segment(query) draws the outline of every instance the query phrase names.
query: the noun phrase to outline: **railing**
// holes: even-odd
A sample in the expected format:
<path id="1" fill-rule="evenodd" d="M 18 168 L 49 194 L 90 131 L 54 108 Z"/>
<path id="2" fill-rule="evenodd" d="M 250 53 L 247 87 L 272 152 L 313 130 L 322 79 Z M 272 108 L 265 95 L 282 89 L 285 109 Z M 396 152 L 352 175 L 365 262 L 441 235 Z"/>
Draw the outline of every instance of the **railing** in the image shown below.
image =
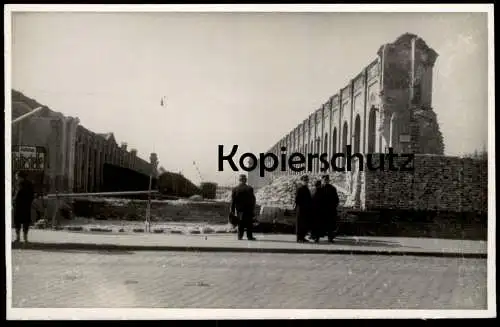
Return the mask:
<path id="1" fill-rule="evenodd" d="M 29 117 L 38 112 L 42 110 L 44 108 L 41 106 L 39 107 L 38 107 L 25 114 L 18 117 L 12 120 L 11 124 L 14 124 Z"/>
<path id="2" fill-rule="evenodd" d="M 64 198 L 77 198 L 82 197 L 105 196 L 130 195 L 148 194 L 148 208 L 150 208 L 151 204 L 151 194 L 156 194 L 160 192 L 151 190 L 149 191 L 132 191 L 110 192 L 82 193 L 58 193 L 48 194 L 42 197 L 48 199 L 56 199 L 55 208 L 54 212 L 52 216 L 52 225 L 54 229 L 56 225 L 57 215 L 59 211 L 59 199 Z M 145 229 L 148 233 L 150 230 L 150 212 L 148 209 L 145 222 Z"/>
<path id="3" fill-rule="evenodd" d="M 44 198 L 69 198 L 80 197 L 101 196 L 106 196 L 127 195 L 131 195 L 148 194 L 153 193 L 151 194 L 160 193 L 157 191 L 151 190 L 153 191 L 127 191 L 111 192 L 107 192 L 85 193 L 57 193 L 45 195 Z"/>

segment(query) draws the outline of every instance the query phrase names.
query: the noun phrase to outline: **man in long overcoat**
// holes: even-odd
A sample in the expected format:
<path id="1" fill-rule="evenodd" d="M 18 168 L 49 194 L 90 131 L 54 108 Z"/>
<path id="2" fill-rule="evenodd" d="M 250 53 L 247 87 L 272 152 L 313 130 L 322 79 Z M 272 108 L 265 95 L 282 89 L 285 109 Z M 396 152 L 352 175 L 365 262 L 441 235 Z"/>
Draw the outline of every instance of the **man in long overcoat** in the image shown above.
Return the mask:
<path id="1" fill-rule="evenodd" d="M 14 199 L 14 224 L 16 235 L 16 242 L 20 241 L 21 229 L 23 232 L 23 237 L 25 242 L 28 242 L 28 234 L 29 228 L 32 222 L 31 219 L 32 205 L 34 198 L 34 189 L 33 184 L 27 179 L 27 175 L 24 171 L 20 171 L 16 173 L 16 183 Z"/>
<path id="2" fill-rule="evenodd" d="M 336 188 L 330 184 L 330 180 L 329 175 L 322 175 L 322 187 L 320 188 L 319 205 L 319 214 L 321 218 L 322 225 L 328 237 L 329 242 L 333 242 L 337 228 L 337 209 L 340 201 L 338 195 Z"/>
<path id="3" fill-rule="evenodd" d="M 296 242 L 308 242 L 306 238 L 305 238 L 309 229 L 309 223 L 311 218 L 313 206 L 311 193 L 308 187 L 309 178 L 306 174 L 300 178 L 301 184 L 297 189 L 295 199 L 296 223 Z"/>
<path id="4" fill-rule="evenodd" d="M 318 179 L 315 183 L 314 188 L 312 192 L 312 210 L 310 220 L 310 228 L 311 238 L 317 243 L 324 233 L 324 230 L 321 213 L 321 193 L 322 181 Z"/>
<path id="5" fill-rule="evenodd" d="M 230 215 L 236 215 L 238 218 L 238 239 L 241 240 L 246 229 L 247 239 L 250 240 L 256 240 L 253 236 L 253 221 L 255 214 L 256 199 L 253 188 L 247 184 L 247 176 L 242 174 L 239 178 L 239 185 L 232 190 L 232 198 L 231 202 Z"/>

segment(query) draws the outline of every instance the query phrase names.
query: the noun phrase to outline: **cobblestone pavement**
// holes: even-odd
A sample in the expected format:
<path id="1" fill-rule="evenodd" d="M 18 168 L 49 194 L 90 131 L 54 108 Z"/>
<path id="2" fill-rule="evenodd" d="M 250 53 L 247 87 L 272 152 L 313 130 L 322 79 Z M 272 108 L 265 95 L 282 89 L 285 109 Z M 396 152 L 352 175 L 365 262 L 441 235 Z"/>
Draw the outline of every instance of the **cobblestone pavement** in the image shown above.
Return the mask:
<path id="1" fill-rule="evenodd" d="M 12 307 L 93 307 L 97 308 L 114 307 L 198 308 L 325 309 L 486 309 L 486 259 L 456 259 L 395 256 L 391 257 L 358 255 L 252 254 L 165 252 L 89 252 L 12 250 L 13 289 Z"/>

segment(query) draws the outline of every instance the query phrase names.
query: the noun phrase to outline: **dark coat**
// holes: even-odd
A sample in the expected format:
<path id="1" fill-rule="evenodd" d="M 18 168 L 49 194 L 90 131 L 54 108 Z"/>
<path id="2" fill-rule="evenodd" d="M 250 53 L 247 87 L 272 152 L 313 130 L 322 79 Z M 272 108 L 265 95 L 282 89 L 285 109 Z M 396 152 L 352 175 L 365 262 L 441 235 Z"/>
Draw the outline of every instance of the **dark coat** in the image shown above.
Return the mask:
<path id="1" fill-rule="evenodd" d="M 256 200 L 253 188 L 251 186 L 244 184 L 246 185 L 239 185 L 232 189 L 231 206 L 231 213 L 243 213 L 247 216 L 253 217 L 255 210 Z"/>
<path id="2" fill-rule="evenodd" d="M 321 186 L 319 187 L 315 187 L 314 191 L 312 193 L 312 209 L 311 216 L 309 224 L 312 232 L 316 234 L 319 234 L 323 227 L 322 214 L 322 204 L 321 200 L 322 194 Z"/>
<path id="3" fill-rule="evenodd" d="M 326 184 L 321 187 L 318 192 L 318 214 L 325 218 L 330 218 L 328 217 L 334 218 L 336 217 L 337 209 L 340 201 L 338 195 L 336 188 L 330 184 Z"/>
<path id="4" fill-rule="evenodd" d="M 314 216 L 316 216 L 321 210 L 321 188 L 316 187 L 312 193 L 312 208 Z"/>
<path id="5" fill-rule="evenodd" d="M 311 193 L 309 189 L 306 185 L 302 185 L 297 188 L 295 199 L 296 214 L 298 221 L 306 221 L 311 216 L 313 208 L 313 204 L 312 197 Z"/>
<path id="6" fill-rule="evenodd" d="M 34 199 L 34 188 L 32 183 L 28 180 L 24 180 L 19 183 L 18 189 L 14 197 L 14 219 L 17 221 L 27 221 L 31 219 L 31 209 L 32 203 Z"/>

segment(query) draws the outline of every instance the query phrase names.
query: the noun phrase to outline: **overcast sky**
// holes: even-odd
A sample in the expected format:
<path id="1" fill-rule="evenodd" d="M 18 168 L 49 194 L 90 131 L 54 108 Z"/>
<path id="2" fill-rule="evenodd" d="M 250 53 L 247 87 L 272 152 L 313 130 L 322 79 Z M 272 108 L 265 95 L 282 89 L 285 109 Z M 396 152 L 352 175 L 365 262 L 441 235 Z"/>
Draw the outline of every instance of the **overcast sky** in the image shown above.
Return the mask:
<path id="1" fill-rule="evenodd" d="M 200 180 L 192 161 L 197 161 L 203 179 L 225 184 L 234 182 L 235 173 L 229 167 L 223 172 L 217 172 L 217 146 L 222 143 L 228 152 L 233 144 L 240 145 L 238 155 L 248 151 L 255 153 L 263 152 L 325 102 L 376 57 L 376 52 L 382 44 L 391 42 L 405 32 L 416 33 L 439 53 L 434 72 L 433 104 L 444 138 L 446 154 L 454 155 L 482 149 L 487 143 L 487 15 L 478 13 L 170 13 L 12 13 L 12 87 L 57 111 L 80 118 L 82 125 L 96 133 L 113 132 L 118 142 L 127 141 L 129 148 L 137 148 L 140 156 L 147 160 L 151 151 L 157 152 L 162 166 L 171 171 L 180 171 L 197 184 Z M 160 107 L 161 96 L 167 96 L 166 107 Z"/>

